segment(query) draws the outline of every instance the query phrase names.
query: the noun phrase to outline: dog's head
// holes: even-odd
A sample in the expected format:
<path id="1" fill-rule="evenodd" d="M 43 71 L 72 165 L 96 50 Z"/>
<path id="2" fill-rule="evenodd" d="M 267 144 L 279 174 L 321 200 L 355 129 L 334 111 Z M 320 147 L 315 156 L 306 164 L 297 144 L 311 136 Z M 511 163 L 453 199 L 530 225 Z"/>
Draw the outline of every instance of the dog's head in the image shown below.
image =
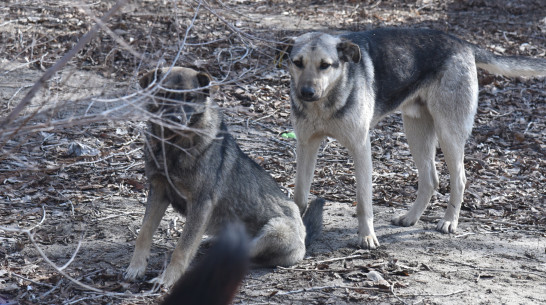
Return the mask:
<path id="1" fill-rule="evenodd" d="M 292 77 L 291 90 L 299 100 L 307 102 L 314 102 L 325 98 L 340 78 L 347 63 L 351 62 L 357 63 L 361 60 L 361 55 L 359 46 L 350 41 L 324 33 L 308 33 L 298 37 L 285 39 L 279 48 L 281 51 L 280 58 L 289 59 L 289 71 Z"/>
<path id="2" fill-rule="evenodd" d="M 140 79 L 139 84 L 144 89 L 150 87 L 153 93 L 153 97 L 148 104 L 147 110 L 152 113 L 161 117 L 161 119 L 177 125 L 192 126 L 206 110 L 208 106 L 210 94 L 212 90 L 210 86 L 211 78 L 209 74 L 182 67 L 176 67 L 172 68 L 162 68 L 145 73 Z"/>

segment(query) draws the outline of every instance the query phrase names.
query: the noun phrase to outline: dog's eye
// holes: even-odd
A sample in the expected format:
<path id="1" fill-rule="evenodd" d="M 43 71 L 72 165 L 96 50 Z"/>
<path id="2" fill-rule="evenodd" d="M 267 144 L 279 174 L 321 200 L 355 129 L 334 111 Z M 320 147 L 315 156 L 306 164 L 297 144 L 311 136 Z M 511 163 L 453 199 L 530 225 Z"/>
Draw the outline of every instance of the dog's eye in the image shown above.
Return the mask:
<path id="1" fill-rule="evenodd" d="M 299 59 L 295 60 L 292 61 L 295 66 L 299 68 L 303 68 L 303 62 Z"/>
<path id="2" fill-rule="evenodd" d="M 325 70 L 331 67 L 331 64 L 330 63 L 322 62 L 321 61 L 320 68 L 321 70 Z"/>
<path id="3" fill-rule="evenodd" d="M 189 94 L 185 96 L 184 101 L 187 102 L 191 102 L 195 101 L 196 97 L 196 96 L 192 94 Z"/>

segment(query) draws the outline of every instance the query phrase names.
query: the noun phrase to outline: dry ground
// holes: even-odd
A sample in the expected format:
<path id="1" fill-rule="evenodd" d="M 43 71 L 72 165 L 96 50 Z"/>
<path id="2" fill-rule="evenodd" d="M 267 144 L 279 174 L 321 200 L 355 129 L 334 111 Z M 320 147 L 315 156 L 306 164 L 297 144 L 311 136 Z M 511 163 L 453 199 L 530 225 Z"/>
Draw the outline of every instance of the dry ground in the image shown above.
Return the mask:
<path id="1" fill-rule="evenodd" d="M 427 27 L 444 30 L 501 54 L 546 57 L 546 8 L 540 0 L 505 1 L 481 0 L 441 1 L 251 1 L 237 0 L 208 4 L 189 1 L 133 0 L 106 24 L 114 35 L 104 30 L 48 81 L 19 120 L 0 129 L 0 227 L 31 229 L 37 245 L 57 267 L 69 263 L 63 272 L 82 283 L 109 293 L 88 291 L 53 269 L 25 234 L 0 230 L 0 304 L 152 304 L 161 298 L 163 291 L 148 293 L 153 287 L 145 282 L 129 283 L 120 278 L 129 261 L 144 209 L 146 190 L 142 154 L 144 118 L 134 102 L 138 72 L 165 64 L 190 65 L 209 71 L 221 84 L 218 100 L 232 131 L 245 151 L 268 170 L 290 195 L 295 171 L 295 141 L 281 137 L 282 132 L 290 131 L 287 72 L 273 66 L 274 43 L 282 37 L 312 30 L 363 30 L 381 26 Z M 387 304 L 544 304 L 546 300 L 546 106 L 545 80 L 508 79 L 480 72 L 480 102 L 473 133 L 466 147 L 467 189 L 458 234 L 444 235 L 434 231 L 436 219 L 443 213 L 449 194 L 446 168 L 439 149 L 437 162 L 442 183 L 424 219 L 411 228 L 390 226 L 390 218 L 404 211 L 415 197 L 418 177 L 405 140 L 398 113 L 381 122 L 372 135 L 374 166 L 374 201 L 377 233 L 382 247 L 373 251 L 357 249 L 353 166 L 344 148 L 331 139 L 322 146 L 312 192 L 327 199 L 322 236 L 309 248 L 307 259 L 292 268 L 252 269 L 234 300 L 238 304 L 335 304 L 352 303 Z M 45 71 L 61 58 L 94 23 L 92 14 L 100 17 L 115 1 L 55 1 L 9 0 L 0 4 L 0 116 L 4 119 Z M 146 276 L 148 280 L 160 273 L 185 221 L 171 210 L 157 232 Z M 370 271 L 379 272 L 386 282 L 371 281 Z"/>

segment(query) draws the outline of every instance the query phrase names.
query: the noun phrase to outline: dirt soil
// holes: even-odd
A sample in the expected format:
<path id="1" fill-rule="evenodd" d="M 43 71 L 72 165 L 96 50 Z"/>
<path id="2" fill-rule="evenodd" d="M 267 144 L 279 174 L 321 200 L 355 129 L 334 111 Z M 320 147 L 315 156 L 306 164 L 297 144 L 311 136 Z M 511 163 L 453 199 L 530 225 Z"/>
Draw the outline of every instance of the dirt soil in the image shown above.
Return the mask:
<path id="1" fill-rule="evenodd" d="M 283 37 L 315 30 L 361 30 L 389 26 L 424 27 L 444 30 L 500 54 L 546 57 L 546 8 L 542 0 L 376 1 L 256 1 L 234 0 L 213 3 L 186 1 L 131 0 L 106 23 L 106 27 L 47 82 L 13 124 L 0 124 L 0 248 L 0 304 L 148 304 L 158 302 L 166 292 L 154 290 L 146 281 L 126 282 L 121 277 L 128 264 L 143 215 L 147 192 L 143 164 L 145 118 L 139 109 L 136 80 L 139 73 L 163 64 L 189 65 L 212 73 L 220 87 L 217 98 L 229 126 L 244 151 L 274 176 L 290 196 L 295 173 L 295 140 L 281 136 L 292 130 L 289 118 L 288 73 L 274 66 L 274 45 Z M 312 188 L 313 195 L 326 198 L 323 233 L 311 246 L 304 261 L 290 268 L 255 268 L 250 271 L 234 300 L 234 304 L 546 304 L 546 83 L 544 79 L 511 79 L 479 72 L 480 100 L 474 130 L 466 146 L 465 166 L 468 180 L 458 232 L 448 235 L 435 232 L 436 221 L 442 216 L 449 197 L 447 170 L 440 149 L 437 160 L 441 183 L 424 218 L 411 228 L 391 226 L 390 218 L 404 212 L 416 197 L 417 173 L 406 143 L 399 113 L 385 118 L 372 133 L 375 227 L 381 246 L 373 251 L 359 249 L 356 244 L 355 189 L 352 162 L 344 148 L 329 138 L 322 146 Z M 6 0 L 0 7 L 0 115 L 2 123 L 42 74 L 70 50 L 104 13 L 114 5 L 115 1 Z M 169 210 L 155 236 L 145 281 L 158 275 L 164 267 L 184 225 L 184 218 Z M 34 242 L 21 230 L 29 229 Z M 79 282 L 101 292 L 80 286 Z"/>

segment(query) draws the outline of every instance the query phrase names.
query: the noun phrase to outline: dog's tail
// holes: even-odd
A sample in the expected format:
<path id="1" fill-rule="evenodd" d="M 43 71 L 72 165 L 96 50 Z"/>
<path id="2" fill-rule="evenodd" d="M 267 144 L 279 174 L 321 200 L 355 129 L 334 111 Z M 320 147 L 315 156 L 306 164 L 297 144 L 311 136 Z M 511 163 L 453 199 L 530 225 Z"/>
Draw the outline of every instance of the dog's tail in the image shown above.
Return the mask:
<path id="1" fill-rule="evenodd" d="M 323 208 L 326 201 L 322 198 L 316 198 L 309 204 L 303 216 L 303 222 L 306 228 L 306 233 L 307 231 L 305 242 L 306 247 L 310 245 L 313 240 L 320 234 L 322 230 L 323 220 Z"/>
<path id="2" fill-rule="evenodd" d="M 180 304 L 191 305 L 207 304 L 210 305 L 227 305 L 231 303 L 248 269 L 249 263 L 249 242 L 243 225 L 239 224 L 230 224 L 223 231 L 215 243 L 197 265 L 183 275 L 171 289 L 171 294 L 166 297 L 161 305 L 176 305 Z"/>
<path id="3" fill-rule="evenodd" d="M 477 66 L 490 72 L 496 74 L 513 77 L 522 76 L 533 77 L 542 76 L 546 76 L 546 59 L 540 58 L 534 58 L 522 56 L 501 56 L 497 55 L 473 45 L 475 59 Z"/>

